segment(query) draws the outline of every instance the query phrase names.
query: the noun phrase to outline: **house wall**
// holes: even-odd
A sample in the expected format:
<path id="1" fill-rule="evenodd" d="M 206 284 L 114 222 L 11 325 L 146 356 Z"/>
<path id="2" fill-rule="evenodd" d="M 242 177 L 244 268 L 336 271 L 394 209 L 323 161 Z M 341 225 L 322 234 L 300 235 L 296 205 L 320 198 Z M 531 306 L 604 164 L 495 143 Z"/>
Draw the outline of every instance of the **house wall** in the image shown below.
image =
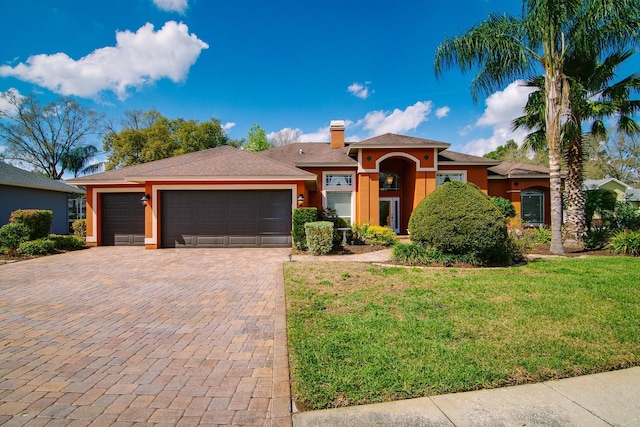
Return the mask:
<path id="1" fill-rule="evenodd" d="M 11 212 L 20 209 L 32 209 L 51 210 L 53 213 L 51 232 L 57 234 L 69 234 L 68 209 L 67 193 L 21 187 L 17 187 L 4 185 L 0 185 L 0 226 L 8 223 Z"/>
<path id="2" fill-rule="evenodd" d="M 412 157 L 411 161 L 416 164 L 413 160 L 414 159 L 418 160 L 420 169 L 435 169 L 435 160 L 437 157 L 437 149 L 433 148 L 412 148 L 404 149 L 400 147 L 397 149 L 391 149 L 387 148 L 381 149 L 363 149 L 359 156 L 359 161 L 361 161 L 361 168 L 366 171 L 371 171 L 375 170 L 379 172 L 377 165 L 379 162 L 384 161 L 387 157 L 394 157 L 407 158 Z"/>
<path id="3" fill-rule="evenodd" d="M 439 172 L 452 171 L 459 171 L 463 170 L 466 171 L 467 177 L 467 182 L 472 183 L 479 187 L 484 193 L 488 193 L 488 179 L 487 166 L 479 166 L 457 165 L 441 165 L 438 169 Z"/>
<path id="4" fill-rule="evenodd" d="M 509 179 L 489 180 L 488 191 L 488 196 L 502 197 L 509 200 L 513 203 L 518 219 L 521 215 L 521 192 L 527 190 L 537 190 L 544 192 L 544 221 L 546 225 L 550 225 L 550 212 L 551 206 L 550 201 L 549 180 L 545 178 L 532 179 L 524 178 L 507 178 Z"/>

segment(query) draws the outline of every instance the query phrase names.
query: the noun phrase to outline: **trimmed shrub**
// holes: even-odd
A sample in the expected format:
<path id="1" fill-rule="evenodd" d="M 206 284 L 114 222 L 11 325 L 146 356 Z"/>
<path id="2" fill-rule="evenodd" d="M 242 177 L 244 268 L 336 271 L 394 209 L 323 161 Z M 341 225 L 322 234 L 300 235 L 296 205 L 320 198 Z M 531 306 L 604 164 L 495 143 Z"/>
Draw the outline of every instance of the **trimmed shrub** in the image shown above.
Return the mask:
<path id="1" fill-rule="evenodd" d="M 26 210 L 17 210 L 13 212 L 10 217 L 10 223 L 19 223 L 25 225 L 29 230 L 29 240 L 33 240 L 46 237 L 51 229 L 53 212 L 49 210 L 24 209 Z"/>
<path id="2" fill-rule="evenodd" d="M 510 200 L 500 197 L 496 197 L 490 196 L 489 198 L 496 206 L 507 220 L 512 219 L 510 218 L 515 218 L 516 214 L 515 206 L 513 204 Z"/>
<path id="3" fill-rule="evenodd" d="M 292 220 L 292 237 L 294 246 L 300 250 L 304 250 L 308 249 L 305 228 L 306 223 L 317 221 L 317 208 L 298 208 L 293 211 Z M 85 227 L 85 233 L 86 231 L 86 225 Z"/>
<path id="4" fill-rule="evenodd" d="M 74 232 L 74 235 L 82 237 L 86 237 L 86 219 L 76 219 L 72 224 L 72 228 Z"/>
<path id="5" fill-rule="evenodd" d="M 436 249 L 444 254 L 462 255 L 476 260 L 481 264 L 494 264 L 505 265 L 513 262 L 509 247 L 506 220 L 496 206 L 479 188 L 472 184 L 453 181 L 439 187 L 422 201 L 413 212 L 409 222 L 410 239 L 426 248 Z"/>
<path id="6" fill-rule="evenodd" d="M 10 250 L 14 250 L 18 248 L 20 244 L 29 240 L 29 229 L 24 224 L 18 223 L 9 223 L 0 227 L 0 252 L 6 252 Z"/>
<path id="7" fill-rule="evenodd" d="M 85 239 L 79 236 L 73 235 L 62 235 L 50 234 L 47 239 L 51 240 L 54 244 L 56 249 L 63 250 L 76 250 L 85 248 L 86 244 Z"/>
<path id="8" fill-rule="evenodd" d="M 23 255 L 44 255 L 52 253 L 55 251 L 55 246 L 54 242 L 48 239 L 44 238 L 33 240 L 21 243 L 19 247 L 18 252 Z"/>
<path id="9" fill-rule="evenodd" d="M 316 222 L 310 222 L 305 224 L 305 229 L 309 251 L 314 255 L 328 254 L 334 245 L 332 244 L 334 231 L 334 223 L 327 221 L 318 221 Z"/>
<path id="10" fill-rule="evenodd" d="M 395 245 L 398 241 L 396 233 L 391 229 L 387 227 L 377 226 L 373 226 L 368 224 L 356 225 L 351 226 L 355 239 L 362 243 L 372 245 L 390 246 Z"/>
<path id="11" fill-rule="evenodd" d="M 347 242 L 353 239 L 351 228 L 350 224 L 343 218 L 339 217 L 336 210 L 331 208 L 328 208 L 324 210 L 319 212 L 318 219 L 320 221 L 328 221 L 334 223 L 334 232 L 332 244 L 334 249 L 336 249 L 342 246 L 342 239 L 343 241 L 342 231 L 337 230 L 340 228 L 348 228 L 351 230 L 347 231 Z"/>
<path id="12" fill-rule="evenodd" d="M 631 256 L 640 256 L 640 231 L 620 231 L 611 237 L 611 238 L 607 248 L 616 253 Z"/>

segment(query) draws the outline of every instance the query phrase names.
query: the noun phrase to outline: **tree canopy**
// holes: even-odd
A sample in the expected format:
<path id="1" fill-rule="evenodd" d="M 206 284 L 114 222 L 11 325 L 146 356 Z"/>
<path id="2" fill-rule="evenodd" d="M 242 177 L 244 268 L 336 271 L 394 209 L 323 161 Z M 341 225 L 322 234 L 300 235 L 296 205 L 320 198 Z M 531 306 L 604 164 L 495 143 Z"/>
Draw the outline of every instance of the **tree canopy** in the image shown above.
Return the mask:
<path id="1" fill-rule="evenodd" d="M 68 97 L 62 97 L 43 106 L 34 95 L 20 96 L 16 91 L 8 91 L 0 95 L 10 105 L 10 110 L 0 110 L 0 138 L 7 144 L 3 158 L 32 166 L 34 170 L 52 179 L 60 179 L 67 170 L 77 175 L 86 165 L 91 158 L 97 154 L 97 149 L 92 145 L 91 140 L 99 138 L 103 128 L 103 115 L 91 110 Z M 79 170 L 73 170 L 78 163 L 83 163 Z M 69 161 L 74 156 L 75 163 Z M 85 156 L 79 161 L 80 155 Z"/>
<path id="2" fill-rule="evenodd" d="M 542 73 L 544 77 L 544 119 L 550 171 L 552 253 L 564 254 L 561 230 L 562 221 L 561 164 L 561 139 L 562 124 L 568 114 L 570 82 L 565 73 L 565 58 L 572 51 L 585 52 L 592 48 L 601 51 L 613 48 L 621 48 L 640 39 L 638 29 L 640 22 L 640 3 L 636 0 L 523 0 L 522 16 L 514 16 L 493 14 L 460 36 L 446 38 L 436 50 L 434 66 L 438 76 L 446 69 L 456 66 L 464 72 L 477 71 L 471 83 L 471 95 L 476 101 L 480 92 L 487 93 L 503 87 L 514 80 Z"/>
<path id="3" fill-rule="evenodd" d="M 246 150 L 256 152 L 268 150 L 273 147 L 267 138 L 265 130 L 261 126 L 257 124 L 253 124 L 249 130 L 247 137 L 247 141 L 244 147 Z"/>
<path id="4" fill-rule="evenodd" d="M 175 119 L 169 119 L 165 117 L 156 110 L 152 109 L 146 112 L 138 111 L 127 111 L 121 121 L 121 127 L 119 131 L 111 130 L 105 137 L 103 143 L 104 149 L 109 152 L 106 166 L 108 170 L 162 159 L 225 145 L 232 145 L 233 141 L 228 138 L 218 119 L 213 118 L 205 122 L 199 122 L 195 120 Z"/>

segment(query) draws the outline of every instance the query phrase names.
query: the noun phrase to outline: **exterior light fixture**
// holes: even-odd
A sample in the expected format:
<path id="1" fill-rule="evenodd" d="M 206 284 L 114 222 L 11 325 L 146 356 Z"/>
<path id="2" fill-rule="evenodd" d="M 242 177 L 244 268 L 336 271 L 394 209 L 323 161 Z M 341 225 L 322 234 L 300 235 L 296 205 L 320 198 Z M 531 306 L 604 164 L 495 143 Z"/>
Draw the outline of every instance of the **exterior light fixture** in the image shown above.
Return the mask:
<path id="1" fill-rule="evenodd" d="M 297 197 L 297 201 L 298 207 L 301 207 L 303 205 L 305 198 L 303 194 L 301 194 Z"/>
<path id="2" fill-rule="evenodd" d="M 393 184 L 394 176 L 390 174 L 386 176 L 386 184 L 390 186 Z"/>
<path id="3" fill-rule="evenodd" d="M 146 194 L 142 196 L 140 200 L 144 206 L 148 206 L 149 205 L 150 197 L 148 194 Z"/>

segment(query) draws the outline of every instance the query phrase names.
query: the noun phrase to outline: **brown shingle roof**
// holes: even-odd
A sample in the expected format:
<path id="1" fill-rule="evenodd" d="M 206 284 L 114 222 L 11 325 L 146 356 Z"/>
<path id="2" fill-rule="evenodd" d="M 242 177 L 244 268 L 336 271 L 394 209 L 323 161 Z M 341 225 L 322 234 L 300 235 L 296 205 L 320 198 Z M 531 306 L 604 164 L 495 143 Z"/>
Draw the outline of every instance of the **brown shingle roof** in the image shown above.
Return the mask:
<path id="1" fill-rule="evenodd" d="M 384 148 L 388 147 L 407 148 L 414 148 L 429 147 L 446 149 L 451 145 L 444 142 L 402 135 L 387 133 L 382 135 L 371 138 L 350 144 L 349 147 L 350 150 L 360 148 Z"/>
<path id="2" fill-rule="evenodd" d="M 452 151 L 450 150 L 444 150 L 438 153 L 438 162 L 454 162 L 462 164 L 473 164 L 492 165 L 496 165 L 501 162 L 495 160 Z"/>
<path id="3" fill-rule="evenodd" d="M 524 163 L 501 162 L 501 163 L 488 169 L 492 173 L 505 176 L 513 176 L 536 175 L 549 175 L 550 171 L 549 168 L 542 166 Z"/>
<path id="4" fill-rule="evenodd" d="M 347 155 L 347 147 L 339 149 L 332 149 L 329 143 L 304 143 L 298 142 L 279 147 L 274 148 L 260 153 L 260 155 L 281 161 L 295 166 L 306 167 L 317 165 L 328 166 L 342 166 L 357 167 L 357 161 Z"/>
<path id="5" fill-rule="evenodd" d="M 220 178 L 229 179 L 263 178 L 268 179 L 292 179 L 315 180 L 315 175 L 285 163 L 265 157 L 257 153 L 241 150 L 228 146 L 223 146 L 138 165 L 131 166 L 120 169 L 87 176 L 73 180 L 70 182 L 84 184 L 124 182 L 142 182 L 152 179 L 216 179 Z"/>

